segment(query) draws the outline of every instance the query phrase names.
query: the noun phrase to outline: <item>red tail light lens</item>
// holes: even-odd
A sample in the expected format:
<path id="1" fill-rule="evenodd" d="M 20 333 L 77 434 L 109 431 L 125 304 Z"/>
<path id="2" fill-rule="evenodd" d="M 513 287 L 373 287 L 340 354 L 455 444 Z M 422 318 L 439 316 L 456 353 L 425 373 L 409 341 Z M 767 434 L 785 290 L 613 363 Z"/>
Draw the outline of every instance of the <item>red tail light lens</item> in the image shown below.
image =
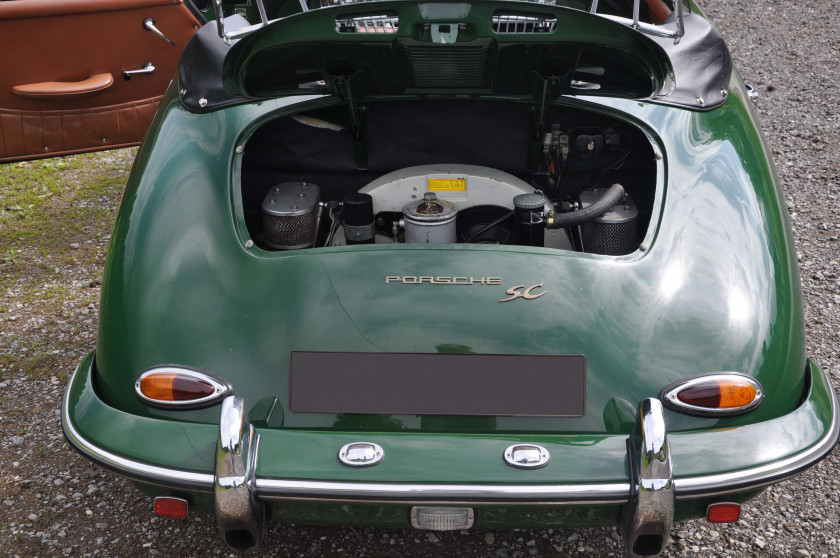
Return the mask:
<path id="1" fill-rule="evenodd" d="M 707 511 L 707 520 L 711 523 L 730 523 L 737 522 L 740 518 L 741 508 L 740 504 L 734 503 L 716 503 L 708 506 Z"/>
<path id="2" fill-rule="evenodd" d="M 193 370 L 170 367 L 163 367 L 150 370 L 141 375 L 135 384 L 135 391 L 142 400 L 149 404 L 157 406 L 188 407 L 202 406 L 213 402 L 226 395 L 231 391 L 230 386 L 215 378 L 205 373 Z"/>
<path id="3" fill-rule="evenodd" d="M 758 406 L 763 398 L 763 392 L 759 383 L 751 377 L 737 373 L 717 373 L 688 379 L 666 387 L 660 396 L 664 404 L 670 408 L 687 414 L 700 415 L 733 415 L 746 413 Z"/>
<path id="4" fill-rule="evenodd" d="M 156 497 L 154 501 L 154 511 L 156 515 L 173 518 L 185 518 L 188 513 L 188 503 L 185 499 L 170 497 Z"/>

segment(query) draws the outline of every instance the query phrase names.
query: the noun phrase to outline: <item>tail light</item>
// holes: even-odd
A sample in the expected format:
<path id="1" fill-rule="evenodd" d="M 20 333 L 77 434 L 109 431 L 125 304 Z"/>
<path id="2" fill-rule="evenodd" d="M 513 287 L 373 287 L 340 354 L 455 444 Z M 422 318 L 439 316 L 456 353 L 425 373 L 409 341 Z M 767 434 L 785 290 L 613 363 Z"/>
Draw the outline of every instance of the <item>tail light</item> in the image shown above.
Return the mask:
<path id="1" fill-rule="evenodd" d="M 659 396 L 667 407 L 686 414 L 698 416 L 731 416 L 747 413 L 759 405 L 764 396 L 761 386 L 754 378 L 739 373 L 723 372 L 700 376 L 677 382 L 666 387 Z"/>
<path id="2" fill-rule="evenodd" d="M 232 387 L 227 383 L 206 373 L 194 370 L 176 367 L 160 367 L 148 370 L 139 377 L 135 384 L 135 391 L 139 398 L 148 404 L 154 406 L 180 408 L 195 408 L 209 405 L 214 403 L 232 392 Z"/>

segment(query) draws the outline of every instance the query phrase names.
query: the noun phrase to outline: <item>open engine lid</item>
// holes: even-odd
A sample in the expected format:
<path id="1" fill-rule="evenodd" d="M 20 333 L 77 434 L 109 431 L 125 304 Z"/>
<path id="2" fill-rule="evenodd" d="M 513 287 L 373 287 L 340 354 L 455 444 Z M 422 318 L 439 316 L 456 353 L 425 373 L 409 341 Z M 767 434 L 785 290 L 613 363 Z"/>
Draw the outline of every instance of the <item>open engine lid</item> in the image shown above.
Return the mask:
<path id="1" fill-rule="evenodd" d="M 259 99 L 298 94 L 332 93 L 358 101 L 365 98 L 400 95 L 466 95 L 513 96 L 538 99 L 566 94 L 604 95 L 648 100 L 673 88 L 673 69 L 667 53 L 655 41 L 619 23 L 578 10 L 548 5 L 503 1 L 421 3 L 404 1 L 388 1 L 345 5 L 315 10 L 276 21 L 238 40 L 229 48 L 220 69 L 223 88 L 230 95 L 215 107 L 212 100 L 201 107 L 205 111 L 243 99 Z M 190 109 L 189 99 L 181 98 Z"/>

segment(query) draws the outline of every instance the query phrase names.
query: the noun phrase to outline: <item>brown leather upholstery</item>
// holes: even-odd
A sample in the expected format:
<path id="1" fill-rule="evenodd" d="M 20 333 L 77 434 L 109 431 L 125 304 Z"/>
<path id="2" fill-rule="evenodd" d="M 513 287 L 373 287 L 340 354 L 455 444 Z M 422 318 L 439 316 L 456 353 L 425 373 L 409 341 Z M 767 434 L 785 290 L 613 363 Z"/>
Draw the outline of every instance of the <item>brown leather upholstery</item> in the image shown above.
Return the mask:
<path id="1" fill-rule="evenodd" d="M 150 119 L 144 116 L 163 92 L 176 72 L 179 53 L 200 24 L 180 0 L 18 0 L 0 2 L 0 37 L 5 37 L 0 75 L 0 162 L 51 153 L 80 151 L 111 147 L 139 142 Z M 12 88 L 52 82 L 77 83 L 102 74 L 113 75 L 113 84 L 99 91 L 82 95 L 33 97 L 15 95 Z M 175 48 L 142 26 L 145 18 L 152 18 L 159 29 L 177 44 Z M 149 61 L 157 68 L 154 73 L 134 76 L 130 81 L 123 80 L 122 71 L 141 69 Z"/>
<path id="2" fill-rule="evenodd" d="M 154 115 L 161 97 L 103 107 L 62 111 L 29 111 L 0 109 L 0 161 L 4 162 L 62 155 L 74 153 L 135 145 L 139 143 Z"/>

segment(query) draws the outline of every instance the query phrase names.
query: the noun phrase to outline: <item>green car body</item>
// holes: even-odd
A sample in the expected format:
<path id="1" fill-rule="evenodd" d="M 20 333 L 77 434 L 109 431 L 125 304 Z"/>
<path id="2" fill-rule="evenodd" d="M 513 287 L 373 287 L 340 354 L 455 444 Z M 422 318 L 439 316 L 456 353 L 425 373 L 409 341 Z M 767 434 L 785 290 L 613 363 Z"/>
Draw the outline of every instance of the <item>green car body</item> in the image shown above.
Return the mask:
<path id="1" fill-rule="evenodd" d="M 781 191 L 746 89 L 736 71 L 716 107 L 683 107 L 629 93 L 593 95 L 563 93 L 546 102 L 551 108 L 607 117 L 632 127 L 651 142 L 650 220 L 631 253 L 613 256 L 546 247 L 503 244 L 368 244 L 271 251 L 256 243 L 242 186 L 250 139 L 265 125 L 287 115 L 346 106 L 347 98 L 327 92 L 293 95 L 262 91 L 251 77 L 261 63 L 255 52 L 284 40 L 332 41 L 316 18 L 335 18 L 327 9 L 297 16 L 296 36 L 269 32 L 274 24 L 244 39 L 254 50 L 232 48 L 224 72 L 226 87 L 246 98 L 204 111 L 184 105 L 184 84 L 172 84 L 136 158 L 112 236 L 103 286 L 97 351 L 82 362 L 67 389 L 62 418 L 67 439 L 86 456 L 132 479 L 149 495 L 183 498 L 195 510 L 225 514 L 227 504 L 219 484 L 219 464 L 229 457 L 220 438 L 220 399 L 203 408 L 185 409 L 148 405 L 134 390 L 141 373 L 164 365 L 199 370 L 226 381 L 244 404 L 237 449 L 246 452 L 241 487 L 251 516 L 220 523 L 227 544 L 241 549 L 257 544 L 266 506 L 273 520 L 410 527 L 414 506 L 470 508 L 475 528 L 621 525 L 630 532 L 640 499 L 633 444 L 644 444 L 639 403 L 658 399 L 666 386 L 704 373 L 739 372 L 757 380 L 764 394 L 760 406 L 737 416 L 694 416 L 669 407 L 663 410 L 673 471 L 664 489 L 674 506 L 667 523 L 705 515 L 709 503 L 745 501 L 769 484 L 791 476 L 816 463 L 832 449 L 838 438 L 837 400 L 824 372 L 806 357 L 803 314 L 795 252 Z M 583 416 L 472 416 L 293 411 L 289 393 L 292 352 L 511 355 L 584 355 L 585 389 Z M 371 467 L 348 467 L 337 458 L 343 445 L 371 441 L 384 448 L 385 458 Z M 504 449 L 517 444 L 541 447 L 552 456 L 545 467 L 530 469 L 511 467 L 503 458 Z M 422 4 L 420 21 L 460 21 L 458 13 L 504 3 Z M 603 17 L 575 12 L 589 26 L 579 31 L 595 44 L 611 44 L 612 22 L 595 36 Z M 404 282 L 404 278 L 500 278 L 500 284 L 446 285 L 432 281 Z M 427 92 L 402 95 L 371 92 L 355 102 L 373 104 L 404 97 L 421 107 Z M 655 92 L 668 80 L 658 50 L 647 53 Z M 472 96 L 537 107 L 533 99 L 489 92 Z M 656 554 L 665 543 L 646 548 L 628 537 L 631 553 Z M 499 302 L 532 285 L 545 295 Z M 475 37 L 493 37 L 492 29 L 475 26 Z M 423 28 L 400 23 L 400 35 Z M 435 98 L 464 98 L 463 92 L 451 91 Z M 478 382 L 475 396 L 494 387 Z M 550 8 L 562 19 L 567 8 Z M 534 40 L 560 40 L 549 33 Z"/>

